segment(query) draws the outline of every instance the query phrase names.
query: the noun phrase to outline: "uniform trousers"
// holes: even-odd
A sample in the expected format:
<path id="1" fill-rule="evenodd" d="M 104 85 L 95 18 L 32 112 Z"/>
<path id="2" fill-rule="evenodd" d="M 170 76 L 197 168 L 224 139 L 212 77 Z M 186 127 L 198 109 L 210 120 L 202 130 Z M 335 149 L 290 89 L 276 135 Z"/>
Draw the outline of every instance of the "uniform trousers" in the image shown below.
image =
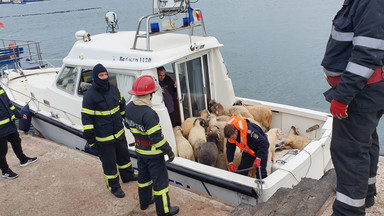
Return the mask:
<path id="1" fill-rule="evenodd" d="M 4 174 L 9 168 L 9 167 L 6 160 L 6 156 L 8 149 L 8 140 L 11 144 L 12 148 L 18 159 L 22 162 L 26 161 L 27 159 L 26 155 L 23 152 L 21 144 L 21 140 L 18 132 L 15 132 L 3 137 L 0 137 L 0 168 Z"/>
<path id="2" fill-rule="evenodd" d="M 169 181 L 168 174 L 163 154 L 154 156 L 143 156 L 138 154 L 137 161 L 139 173 L 138 178 L 138 183 L 139 187 L 138 189 L 140 204 L 142 206 L 148 205 L 152 199 L 152 189 L 153 187 L 155 197 L 156 209 L 157 214 L 164 214 L 169 213 L 171 206 L 169 196 Z"/>
<path id="3" fill-rule="evenodd" d="M 97 143 L 98 147 L 98 152 L 100 160 L 101 160 L 107 187 L 110 191 L 115 192 L 120 186 L 119 179 L 119 175 L 117 172 L 117 166 L 119 171 L 122 181 L 126 182 L 130 181 L 133 177 L 134 173 L 131 162 L 126 140 L 123 133 L 124 138 L 115 140 L 111 143 Z"/>
<path id="4" fill-rule="evenodd" d="M 242 154 L 241 162 L 238 168 L 238 170 L 246 169 L 252 167 L 256 157 L 251 155 L 251 154 L 244 152 Z M 266 168 L 267 164 L 267 157 L 263 157 L 265 158 L 261 158 L 261 169 L 260 167 L 262 178 L 266 178 L 267 176 L 267 172 Z M 243 172 L 239 172 L 239 174 L 246 175 L 248 175 L 248 171 L 241 171 Z M 257 167 L 256 174 L 256 178 L 260 179 L 259 176 L 259 171 Z"/>
<path id="5" fill-rule="evenodd" d="M 337 177 L 336 199 L 333 205 L 334 216 L 350 216 L 365 215 L 365 198 L 376 194 L 376 184 L 375 186 L 379 153 L 379 142 L 376 128 L 380 119 L 383 114 L 384 110 L 376 112 L 358 112 L 348 111 L 348 117 L 344 119 L 333 118 L 333 129 L 331 145 L 331 154 Z"/>

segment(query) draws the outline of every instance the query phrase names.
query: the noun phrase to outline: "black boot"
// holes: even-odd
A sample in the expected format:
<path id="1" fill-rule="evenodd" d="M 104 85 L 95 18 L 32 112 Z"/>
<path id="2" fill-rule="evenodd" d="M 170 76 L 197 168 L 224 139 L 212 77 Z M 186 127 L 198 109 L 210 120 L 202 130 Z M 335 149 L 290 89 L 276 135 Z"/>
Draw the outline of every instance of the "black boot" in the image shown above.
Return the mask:
<path id="1" fill-rule="evenodd" d="M 125 195 L 125 194 L 122 190 L 121 188 L 117 188 L 117 189 L 111 191 L 114 196 L 119 198 L 123 198 Z"/>
<path id="2" fill-rule="evenodd" d="M 142 210 L 146 210 L 149 206 L 150 205 L 154 203 L 155 202 L 155 198 L 153 195 L 152 198 L 150 202 L 148 204 L 144 205 L 140 205 L 140 209 Z"/>
<path id="3" fill-rule="evenodd" d="M 176 215 L 179 211 L 179 207 L 177 206 L 173 206 L 175 207 L 171 207 L 169 212 L 165 214 L 159 214 L 159 216 L 169 216 Z"/>
<path id="4" fill-rule="evenodd" d="M 367 209 L 368 208 L 372 207 L 375 203 L 375 197 L 373 196 L 368 196 L 370 197 L 366 197 L 365 201 L 365 205 Z"/>
<path id="5" fill-rule="evenodd" d="M 138 175 L 137 174 L 133 174 L 133 175 L 130 179 L 126 180 L 121 180 L 124 182 L 122 183 L 127 183 L 131 181 L 137 181 L 138 179 Z"/>

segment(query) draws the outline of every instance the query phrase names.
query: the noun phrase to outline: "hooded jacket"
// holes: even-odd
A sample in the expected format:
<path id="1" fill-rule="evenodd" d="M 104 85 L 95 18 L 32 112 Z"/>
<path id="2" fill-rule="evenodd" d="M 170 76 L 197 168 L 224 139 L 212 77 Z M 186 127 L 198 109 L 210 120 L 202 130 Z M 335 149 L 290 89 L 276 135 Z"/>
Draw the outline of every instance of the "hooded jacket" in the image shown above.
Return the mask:
<path id="1" fill-rule="evenodd" d="M 110 143 L 117 139 L 121 139 L 125 136 L 123 122 L 125 111 L 125 100 L 116 86 L 110 84 L 108 80 L 102 80 L 98 78 L 98 74 L 102 72 L 108 72 L 103 65 L 99 64 L 93 68 L 93 79 L 94 81 L 91 87 L 86 93 L 83 98 L 81 115 L 83 126 L 83 135 L 89 144 L 96 143 Z"/>

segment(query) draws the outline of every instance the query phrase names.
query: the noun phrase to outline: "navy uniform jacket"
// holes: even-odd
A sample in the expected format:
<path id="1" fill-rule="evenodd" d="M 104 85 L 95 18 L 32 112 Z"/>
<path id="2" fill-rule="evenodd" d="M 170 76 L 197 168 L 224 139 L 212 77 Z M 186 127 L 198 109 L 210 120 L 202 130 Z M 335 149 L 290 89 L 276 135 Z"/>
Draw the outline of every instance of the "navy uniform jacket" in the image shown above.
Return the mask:
<path id="1" fill-rule="evenodd" d="M 0 137 L 4 137 L 10 134 L 15 133 L 17 132 L 17 128 L 14 122 L 14 120 L 17 116 L 17 118 L 22 118 L 21 114 L 17 111 L 15 107 L 10 101 L 6 93 L 2 87 L 0 87 Z"/>
<path id="2" fill-rule="evenodd" d="M 341 75 L 341 81 L 336 87 L 329 90 L 323 94 L 329 102 L 333 99 L 349 106 L 348 110 L 361 112 L 362 111 L 374 112 L 384 107 L 384 81 L 368 85 L 366 83 L 375 69 L 381 68 L 384 64 L 384 5 L 383 0 L 346 0 L 342 9 L 338 12 L 333 21 L 333 28 L 327 46 L 324 58 L 322 62 L 326 75 L 335 76 Z"/>
<path id="3" fill-rule="evenodd" d="M 157 114 L 153 109 L 148 106 L 144 105 L 136 105 L 131 101 L 126 107 L 126 125 L 130 130 L 134 137 L 143 140 L 147 140 L 151 142 L 151 147 L 145 146 L 136 145 L 136 152 L 142 155 L 146 156 L 150 156 L 159 155 L 164 153 L 171 148 L 162 133 L 161 127 L 159 122 L 159 118 Z"/>
<path id="4" fill-rule="evenodd" d="M 255 124 L 252 123 L 247 120 L 246 120 L 248 128 L 247 135 L 247 141 L 248 147 L 254 151 L 255 152 L 255 156 L 261 159 L 266 158 L 268 155 L 269 144 L 267 136 L 261 128 Z M 236 149 L 236 144 L 232 143 L 231 143 L 227 141 L 226 149 L 228 162 L 233 162 L 234 157 L 234 153 Z M 238 139 L 241 138 L 239 134 Z"/>
<path id="5" fill-rule="evenodd" d="M 81 114 L 84 132 L 84 136 L 90 144 L 94 142 L 94 136 L 98 143 L 108 143 L 112 142 L 116 139 L 121 139 L 125 136 L 124 131 L 125 131 L 124 127 L 123 122 L 125 111 L 125 100 L 118 90 L 116 86 L 109 84 L 109 91 L 99 91 L 94 85 L 88 90 L 84 96 L 82 104 L 82 109 Z"/>

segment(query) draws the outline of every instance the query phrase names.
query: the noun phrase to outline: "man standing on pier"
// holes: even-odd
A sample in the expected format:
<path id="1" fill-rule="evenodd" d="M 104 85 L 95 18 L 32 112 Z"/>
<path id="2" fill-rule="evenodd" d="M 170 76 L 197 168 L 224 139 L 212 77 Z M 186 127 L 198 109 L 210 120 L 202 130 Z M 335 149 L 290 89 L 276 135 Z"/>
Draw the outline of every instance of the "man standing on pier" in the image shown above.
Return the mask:
<path id="1" fill-rule="evenodd" d="M 37 161 L 36 157 L 31 158 L 26 156 L 23 152 L 21 144 L 21 140 L 14 121 L 16 117 L 25 119 L 26 121 L 27 117 L 25 114 L 21 116 L 21 114 L 17 111 L 15 107 L 10 101 L 4 89 L 0 85 L 0 168 L 2 171 L 2 177 L 10 179 L 18 178 L 18 174 L 14 173 L 9 167 L 6 160 L 6 156 L 8 149 L 8 141 L 10 142 L 13 150 L 16 155 L 20 161 L 20 166 L 24 167 L 28 165 Z"/>
<path id="2" fill-rule="evenodd" d="M 164 154 L 167 154 L 169 158 L 168 162 L 171 162 L 175 157 L 171 147 L 164 137 L 162 132 L 158 115 L 152 108 L 152 103 L 151 101 L 152 95 L 158 88 L 155 83 L 153 77 L 149 75 L 145 75 L 137 78 L 133 84 L 132 90 L 129 91 L 130 94 L 135 95 L 130 103 L 126 106 L 126 126 L 129 128 L 135 139 L 135 149 L 137 153 L 137 163 L 139 172 L 138 181 L 138 190 L 141 210 L 147 209 L 150 204 L 156 202 L 156 209 L 157 215 L 175 215 L 180 211 L 178 206 L 171 207 L 169 196 L 169 181 L 167 169 L 164 157 Z M 152 196 L 152 189 L 153 187 L 155 197 Z"/>
<path id="3" fill-rule="evenodd" d="M 331 102 L 330 111 L 333 116 L 333 129 L 331 145 L 331 154 L 337 177 L 336 199 L 333 205 L 333 216 L 347 216 L 365 215 L 365 209 L 374 205 L 376 192 L 376 178 L 379 153 L 379 142 L 376 128 L 384 112 L 384 83 L 383 79 L 384 49 L 384 0 L 345 0 L 342 9 L 338 12 L 333 21 L 333 26 L 322 64 L 328 82 L 332 88 L 324 93 L 327 101 Z"/>
<path id="4" fill-rule="evenodd" d="M 83 128 L 83 135 L 90 147 L 97 152 L 102 163 L 107 187 L 113 195 L 119 198 L 123 198 L 126 194 L 122 191 L 119 180 L 119 172 L 123 183 L 131 181 L 136 181 L 138 177 L 134 173 L 125 135 L 125 131 L 123 121 L 125 110 L 125 100 L 119 91 L 117 87 L 109 83 L 108 78 L 108 73 L 105 67 L 98 63 L 93 69 L 93 83 L 91 87 L 84 95 L 81 112 Z M 116 167 L 116 163 L 119 171 L 118 174 Z"/>

